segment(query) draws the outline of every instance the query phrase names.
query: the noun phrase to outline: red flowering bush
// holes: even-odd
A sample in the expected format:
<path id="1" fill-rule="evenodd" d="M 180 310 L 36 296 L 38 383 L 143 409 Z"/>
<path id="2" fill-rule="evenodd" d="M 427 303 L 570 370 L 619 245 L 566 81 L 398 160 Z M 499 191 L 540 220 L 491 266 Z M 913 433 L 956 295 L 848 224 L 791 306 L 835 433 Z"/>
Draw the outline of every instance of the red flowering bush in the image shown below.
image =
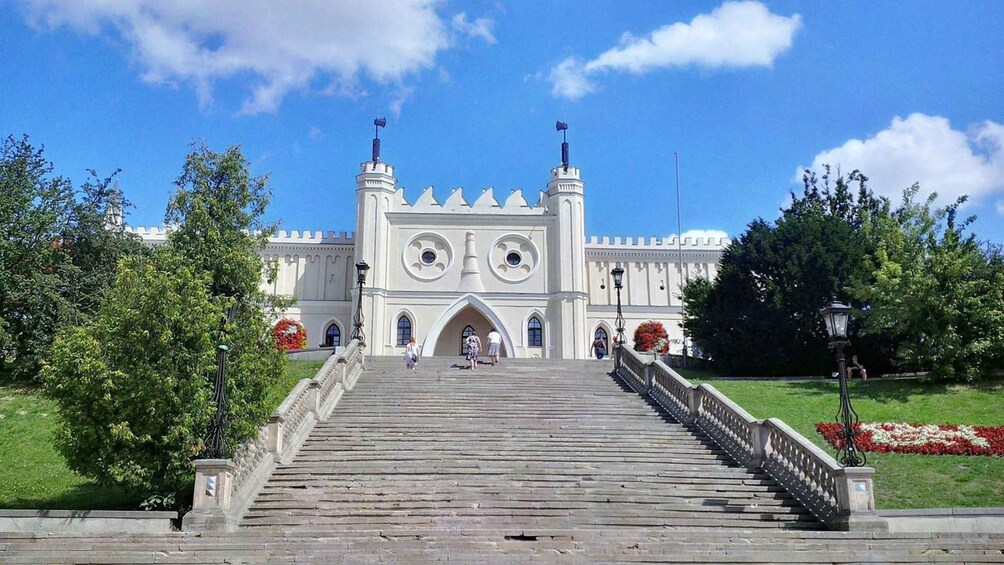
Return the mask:
<path id="1" fill-rule="evenodd" d="M 657 321 L 649 321 L 641 324 L 637 327 L 634 333 L 634 349 L 637 351 L 656 351 L 660 353 L 667 353 L 669 345 L 668 333 L 662 323 Z"/>
<path id="2" fill-rule="evenodd" d="M 932 454 L 937 455 L 963 455 L 1004 456 L 1004 426 L 995 427 L 956 425 L 908 424 L 896 423 L 861 423 L 854 426 L 857 431 L 856 443 L 861 451 Z M 844 442 L 842 425 L 838 423 L 818 423 L 816 429 L 831 445 L 838 449 L 843 447 Z"/>
<path id="3" fill-rule="evenodd" d="M 305 349 L 307 345 L 307 337 L 305 328 L 297 321 L 285 318 L 277 322 L 273 329 L 273 335 L 275 339 L 276 348 L 282 351 L 287 351 Z"/>

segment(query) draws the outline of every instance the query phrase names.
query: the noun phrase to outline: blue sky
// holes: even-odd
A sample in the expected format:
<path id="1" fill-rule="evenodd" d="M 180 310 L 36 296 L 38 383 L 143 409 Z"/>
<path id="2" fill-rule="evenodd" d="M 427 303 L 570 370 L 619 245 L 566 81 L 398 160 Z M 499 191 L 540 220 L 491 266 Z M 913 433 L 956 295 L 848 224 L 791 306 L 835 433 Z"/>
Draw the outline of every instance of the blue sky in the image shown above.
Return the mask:
<path id="1" fill-rule="evenodd" d="M 568 121 L 572 163 L 581 167 L 586 186 L 587 235 L 663 237 L 677 232 L 674 153 L 680 154 L 683 230 L 719 230 L 736 237 L 755 217 L 775 218 L 803 167 L 827 163 L 869 174 L 873 190 L 896 199 L 913 181 L 949 200 L 969 193 L 967 213 L 979 216 L 972 228 L 983 241 L 1004 242 L 1004 2 L 675 2 L 655 1 L 365 2 L 226 0 L 211 2 L 14 0 L 0 4 L 0 121 L 2 134 L 28 134 L 62 173 L 80 184 L 91 167 L 104 175 L 120 167 L 123 192 L 136 205 L 126 220 L 133 226 L 159 225 L 191 141 L 200 139 L 216 150 L 241 142 L 256 174 L 270 173 L 274 193 L 269 215 L 288 230 L 354 230 L 354 179 L 359 163 L 369 158 L 373 118 L 387 116 L 382 149 L 411 202 L 430 184 L 441 202 L 458 185 L 472 203 L 483 187 L 493 186 L 498 199 L 521 187 L 532 205 L 560 157 L 555 120 Z"/>

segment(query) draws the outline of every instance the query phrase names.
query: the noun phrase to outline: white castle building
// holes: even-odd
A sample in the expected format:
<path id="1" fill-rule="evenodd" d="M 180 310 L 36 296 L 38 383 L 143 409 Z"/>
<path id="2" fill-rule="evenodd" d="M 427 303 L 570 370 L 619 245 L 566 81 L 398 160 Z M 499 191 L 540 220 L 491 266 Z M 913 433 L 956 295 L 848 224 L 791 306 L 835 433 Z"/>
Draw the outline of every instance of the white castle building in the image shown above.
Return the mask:
<path id="1" fill-rule="evenodd" d="M 374 140 L 373 160 L 362 163 L 356 178 L 356 232 L 281 232 L 269 242 L 263 257 L 278 266 L 278 277 L 266 290 L 298 299 L 286 315 L 303 323 L 311 347 L 345 345 L 351 335 L 358 294 L 356 263 L 363 260 L 370 266 L 361 302 L 367 348 L 371 355 L 401 354 L 410 337 L 415 337 L 424 356 L 460 356 L 464 339 L 473 329 L 483 338 L 493 327 L 503 336 L 502 356 L 578 359 L 590 357 L 590 346 L 598 334 L 609 341 L 615 336 L 617 298 L 610 270 L 619 266 L 624 269 L 621 297 L 627 342 L 640 323 L 653 319 L 664 323 L 676 354 L 682 349 L 680 281 L 694 276 L 713 278 L 727 239 L 586 237 L 585 222 L 586 190 L 578 168 L 567 163 L 567 144 L 563 144 L 564 163 L 550 170 L 546 185 L 532 207 L 520 189 L 503 196 L 487 188 L 469 202 L 458 188 L 443 202 L 436 201 L 431 186 L 410 203 L 394 175 L 394 166 L 379 159 L 379 140 Z M 152 244 L 166 236 L 163 229 L 131 229 Z"/>

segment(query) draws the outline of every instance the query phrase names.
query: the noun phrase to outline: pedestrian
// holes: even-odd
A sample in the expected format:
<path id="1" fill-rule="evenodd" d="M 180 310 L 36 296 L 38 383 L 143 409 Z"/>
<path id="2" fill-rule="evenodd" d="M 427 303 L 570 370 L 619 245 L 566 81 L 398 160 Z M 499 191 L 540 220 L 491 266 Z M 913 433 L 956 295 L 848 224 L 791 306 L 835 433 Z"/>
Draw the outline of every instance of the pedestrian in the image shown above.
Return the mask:
<path id="1" fill-rule="evenodd" d="M 414 371 L 419 359 L 419 350 L 414 337 L 411 337 L 405 349 L 405 360 L 407 368 Z"/>
<path id="2" fill-rule="evenodd" d="M 849 378 L 853 378 L 854 373 L 857 372 L 862 380 L 867 380 L 867 371 L 860 363 L 857 355 L 852 355 L 851 365 L 849 371 Z"/>
<path id="3" fill-rule="evenodd" d="M 607 345 L 605 340 L 602 336 L 597 335 L 591 347 L 593 353 L 598 360 L 602 360 L 607 352 Z"/>
<path id="4" fill-rule="evenodd" d="M 492 366 L 496 365 L 498 361 L 502 338 L 501 334 L 493 327 L 487 335 L 488 343 L 488 354 L 491 359 Z"/>
<path id="5" fill-rule="evenodd" d="M 474 371 L 478 362 L 481 345 L 480 339 L 475 330 L 467 337 L 467 358 L 470 362 L 470 369 Z"/>

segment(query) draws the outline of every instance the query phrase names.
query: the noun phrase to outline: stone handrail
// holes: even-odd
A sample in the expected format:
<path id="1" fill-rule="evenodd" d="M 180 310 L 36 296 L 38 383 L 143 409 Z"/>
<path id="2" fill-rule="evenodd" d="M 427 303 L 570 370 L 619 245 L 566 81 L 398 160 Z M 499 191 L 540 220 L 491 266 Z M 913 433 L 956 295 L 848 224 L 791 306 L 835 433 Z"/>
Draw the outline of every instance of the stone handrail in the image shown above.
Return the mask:
<path id="1" fill-rule="evenodd" d="M 618 375 L 640 394 L 648 395 L 686 426 L 698 428 L 707 434 L 738 463 L 750 469 L 762 469 L 831 529 L 848 530 L 887 530 L 889 525 L 875 511 L 872 479 L 875 469 L 866 467 L 843 468 L 834 458 L 779 420 L 772 418 L 760 422 L 709 384 L 695 386 L 662 362 L 653 360 L 626 347 L 615 348 Z"/>
<path id="2" fill-rule="evenodd" d="M 195 461 L 196 474 L 193 510 L 183 517 L 183 529 L 187 531 L 235 530 L 257 493 L 278 463 L 289 463 L 317 421 L 326 420 L 345 391 L 351 391 L 362 372 L 364 361 L 363 349 L 358 341 L 354 340 L 338 355 L 329 357 L 313 378 L 300 380 L 256 437 L 245 442 L 231 459 L 207 459 Z"/>
<path id="3" fill-rule="evenodd" d="M 740 464 L 746 466 L 755 466 L 759 446 L 755 445 L 755 434 L 760 423 L 747 412 L 710 385 L 702 384 L 697 387 L 701 390 L 695 422 L 697 426 L 708 434 L 721 447 Z"/>

